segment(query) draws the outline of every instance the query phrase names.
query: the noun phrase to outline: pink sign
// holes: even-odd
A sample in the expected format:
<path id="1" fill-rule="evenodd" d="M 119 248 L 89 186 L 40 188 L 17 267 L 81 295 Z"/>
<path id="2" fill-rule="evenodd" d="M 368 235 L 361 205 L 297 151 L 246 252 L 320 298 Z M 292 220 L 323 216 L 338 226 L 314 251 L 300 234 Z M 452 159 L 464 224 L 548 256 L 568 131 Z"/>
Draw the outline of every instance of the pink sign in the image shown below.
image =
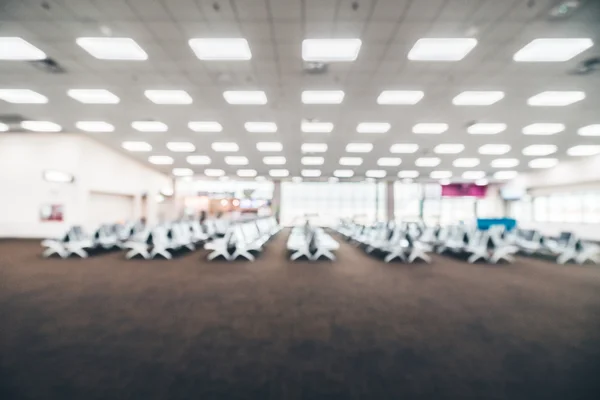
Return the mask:
<path id="1" fill-rule="evenodd" d="M 487 186 L 481 186 L 470 183 L 461 184 L 459 183 L 453 183 L 455 184 L 442 185 L 442 197 L 476 197 L 481 198 L 485 197 L 487 190 Z"/>

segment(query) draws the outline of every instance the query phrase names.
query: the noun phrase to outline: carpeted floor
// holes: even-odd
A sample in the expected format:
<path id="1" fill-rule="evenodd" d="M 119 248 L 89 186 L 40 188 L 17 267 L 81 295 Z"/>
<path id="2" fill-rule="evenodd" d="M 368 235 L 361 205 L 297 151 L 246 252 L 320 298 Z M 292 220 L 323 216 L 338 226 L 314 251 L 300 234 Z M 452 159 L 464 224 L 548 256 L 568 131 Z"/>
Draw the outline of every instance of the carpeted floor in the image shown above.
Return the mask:
<path id="1" fill-rule="evenodd" d="M 204 250 L 170 261 L 124 261 L 120 252 L 85 260 L 42 260 L 38 242 L 0 241 L 0 399 L 170 399 L 281 399 L 358 399 L 600 399 L 600 267 L 558 266 L 542 261 L 521 259 L 515 264 L 502 266 L 470 265 L 445 257 L 436 257 L 431 265 L 384 264 L 343 243 L 336 263 L 295 263 L 285 261 L 285 232 L 269 243 L 267 252 L 256 263 L 206 263 Z"/>

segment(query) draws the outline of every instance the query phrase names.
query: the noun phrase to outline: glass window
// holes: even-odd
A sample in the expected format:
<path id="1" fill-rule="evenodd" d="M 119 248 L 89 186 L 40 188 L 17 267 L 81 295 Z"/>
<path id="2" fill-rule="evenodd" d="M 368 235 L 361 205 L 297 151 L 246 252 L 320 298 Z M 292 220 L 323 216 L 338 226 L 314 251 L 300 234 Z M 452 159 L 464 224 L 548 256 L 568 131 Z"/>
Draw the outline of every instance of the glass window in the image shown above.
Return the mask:
<path id="1" fill-rule="evenodd" d="M 306 218 L 316 225 L 327 226 L 332 226 L 337 223 L 340 218 L 354 218 L 358 221 L 366 223 L 373 223 L 379 214 L 385 213 L 385 186 L 382 195 L 381 190 L 375 183 L 359 182 L 329 183 L 323 182 L 304 182 L 300 183 L 284 182 L 282 186 L 281 220 L 284 225 L 304 224 Z"/>
<path id="2" fill-rule="evenodd" d="M 534 220 L 537 222 L 548 222 L 548 206 L 547 197 L 535 197 L 533 204 L 533 208 Z"/>
<path id="3" fill-rule="evenodd" d="M 570 223 L 581 223 L 583 215 L 582 214 L 582 204 L 583 196 L 580 194 L 568 194 L 564 196 L 561 196 L 563 200 L 564 221 Z"/>
<path id="4" fill-rule="evenodd" d="M 595 193 L 585 193 L 582 197 L 582 205 L 583 221 L 587 223 L 600 223 L 600 192 Z"/>
<path id="5" fill-rule="evenodd" d="M 552 222 L 563 222 L 564 220 L 563 203 L 564 205 L 564 197 L 560 195 L 552 195 L 548 197 L 547 205 L 548 209 L 547 221 Z"/>
<path id="6" fill-rule="evenodd" d="M 420 205 L 422 193 L 422 185 L 419 184 L 395 182 L 394 187 L 394 215 L 397 220 L 403 221 L 420 220 Z"/>

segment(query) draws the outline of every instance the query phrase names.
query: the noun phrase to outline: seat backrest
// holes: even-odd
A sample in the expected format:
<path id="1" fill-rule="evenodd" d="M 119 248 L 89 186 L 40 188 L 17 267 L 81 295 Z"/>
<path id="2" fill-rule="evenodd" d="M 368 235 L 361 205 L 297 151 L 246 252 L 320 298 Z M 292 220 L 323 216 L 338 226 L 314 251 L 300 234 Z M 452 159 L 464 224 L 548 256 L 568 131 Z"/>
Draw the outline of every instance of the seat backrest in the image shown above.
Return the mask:
<path id="1" fill-rule="evenodd" d="M 574 241 L 572 244 L 572 238 L 573 240 L 574 236 L 572 232 L 561 232 L 557 241 L 560 246 L 567 247 L 574 246 Z"/>
<path id="2" fill-rule="evenodd" d="M 232 249 L 236 247 L 239 233 L 238 226 L 236 225 L 230 225 L 227 229 L 224 235 L 223 240 L 224 240 L 226 244 L 228 249 Z"/>
<path id="3" fill-rule="evenodd" d="M 214 222 L 213 220 L 206 220 L 204 224 L 205 230 L 207 235 L 211 237 L 215 235 L 216 231 L 215 227 Z"/>

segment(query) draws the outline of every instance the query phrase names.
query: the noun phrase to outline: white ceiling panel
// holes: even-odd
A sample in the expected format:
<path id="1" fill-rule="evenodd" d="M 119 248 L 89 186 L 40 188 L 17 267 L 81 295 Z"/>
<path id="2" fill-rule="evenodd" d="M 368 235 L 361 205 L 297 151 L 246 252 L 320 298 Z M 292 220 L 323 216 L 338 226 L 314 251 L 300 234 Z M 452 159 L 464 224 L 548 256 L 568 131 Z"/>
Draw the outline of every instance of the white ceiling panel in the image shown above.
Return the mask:
<path id="1" fill-rule="evenodd" d="M 45 52 L 67 69 L 65 74 L 50 74 L 35 68 L 31 63 L 0 61 L 0 88 L 31 89 L 49 98 L 48 104 L 14 104 L 0 101 L 1 115 L 18 114 L 32 120 L 47 120 L 61 124 L 66 132 L 77 132 L 76 121 L 105 121 L 115 126 L 115 132 L 87 134 L 121 152 L 121 141 L 138 140 L 150 142 L 157 152 L 164 152 L 168 141 L 193 142 L 199 154 L 211 157 L 214 165 L 233 177 L 237 169 L 224 163 L 224 154 L 212 151 L 212 142 L 235 142 L 241 147 L 237 155 L 248 157 L 249 167 L 266 176 L 269 171 L 255 145 L 259 142 L 281 142 L 290 176 L 300 176 L 302 143 L 325 143 L 323 178 L 332 175 L 349 142 L 374 144 L 361 166 L 353 167 L 359 179 L 370 169 L 378 169 L 377 159 L 389 156 L 393 144 L 414 143 L 420 147 L 416 154 L 403 154 L 401 167 L 385 167 L 389 177 L 395 177 L 400 169 L 416 169 L 426 178 L 432 169 L 414 167 L 416 158 L 431 156 L 435 146 L 441 143 L 464 144 L 463 158 L 481 158 L 480 169 L 490 173 L 490 162 L 499 156 L 479 154 L 478 149 L 485 144 L 509 144 L 512 150 L 503 157 L 519 159 L 517 170 L 527 170 L 529 159 L 520 152 L 526 146 L 543 143 L 558 145 L 557 159 L 567 158 L 566 149 L 581 144 L 600 144 L 600 137 L 582 137 L 576 134 L 580 127 L 600 123 L 597 110 L 600 94 L 591 89 L 600 86 L 600 73 L 577 75 L 571 72 L 580 60 L 599 54 L 596 46 L 565 63 L 514 63 L 512 54 L 537 37 L 589 37 L 596 43 L 600 42 L 599 22 L 589 17 L 599 6 L 589 0 L 581 12 L 559 23 L 547 21 L 548 1 L 535 1 L 531 10 L 525 1 L 467 0 L 385 0 L 361 1 L 355 11 L 350 0 L 92 0 L 54 0 L 50 10 L 43 9 L 37 0 L 8 2 L 0 14 L 0 36 L 20 36 Z M 303 71 L 301 48 L 303 38 L 358 37 L 363 41 L 357 61 L 330 63 L 325 72 L 316 74 Z M 407 60 L 407 54 L 418 39 L 428 36 L 473 36 L 479 43 L 465 59 L 457 62 L 419 62 Z M 118 61 L 98 60 L 76 45 L 75 38 L 83 36 L 131 37 L 148 53 L 148 61 Z M 200 61 L 187 44 L 191 37 L 246 37 L 252 52 L 251 61 Z M 586 99 L 566 107 L 531 107 L 526 104 L 529 97 L 546 90 L 586 91 Z M 500 90 L 506 93 L 504 100 L 487 107 L 453 106 L 452 99 L 459 93 L 470 90 Z M 120 98 L 119 105 L 98 105 L 78 103 L 65 94 L 71 88 L 108 89 Z M 178 89 L 187 91 L 194 101 L 188 105 L 156 105 L 143 96 L 146 89 Z M 423 90 L 424 98 L 415 105 L 377 105 L 377 98 L 382 90 Z M 222 96 L 225 90 L 264 90 L 268 99 L 267 105 L 229 105 Z M 340 105 L 303 105 L 301 99 L 302 90 L 344 90 L 345 96 Z M 564 132 L 545 137 L 523 135 L 521 131 L 527 124 L 559 122 L 567 126 Z M 168 132 L 149 134 L 132 130 L 131 121 L 155 118 L 169 126 Z M 507 130 L 495 135 L 470 135 L 466 127 L 475 122 L 507 123 Z M 412 134 L 415 123 L 447 122 L 449 130 L 439 135 Z M 302 119 L 333 123 L 332 133 L 301 133 Z M 250 121 L 276 121 L 277 133 L 247 133 L 243 125 Z M 224 131 L 213 133 L 192 132 L 187 125 L 189 121 L 219 121 Z M 389 122 L 390 132 L 378 134 L 357 133 L 356 126 L 363 122 Z M 185 160 L 186 155 L 175 154 L 172 167 L 151 166 L 167 173 L 172 168 L 190 167 Z M 457 172 L 453 166 L 454 155 L 440 155 L 441 163 L 436 169 Z M 146 164 L 149 155 L 128 154 Z M 191 166 L 200 175 L 204 167 Z"/>

